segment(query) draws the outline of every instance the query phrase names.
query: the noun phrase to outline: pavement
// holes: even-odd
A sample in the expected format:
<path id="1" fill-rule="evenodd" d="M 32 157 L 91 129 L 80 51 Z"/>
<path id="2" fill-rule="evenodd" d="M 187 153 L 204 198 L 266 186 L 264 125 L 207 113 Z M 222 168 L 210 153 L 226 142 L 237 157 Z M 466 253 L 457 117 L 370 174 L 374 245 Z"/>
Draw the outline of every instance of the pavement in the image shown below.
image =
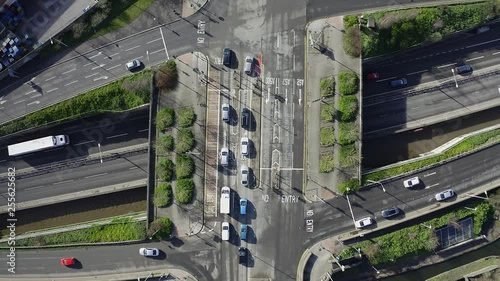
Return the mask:
<path id="1" fill-rule="evenodd" d="M 204 194 L 205 162 L 205 136 L 206 132 L 205 127 L 207 92 L 207 87 L 205 83 L 201 81 L 201 77 L 198 71 L 206 73 L 208 68 L 207 59 L 202 53 L 195 52 L 182 55 L 175 58 L 179 74 L 179 84 L 177 88 L 173 90 L 165 92 L 161 92 L 159 98 L 159 108 L 172 108 L 177 111 L 181 107 L 193 107 L 197 117 L 194 125 L 190 128 L 194 133 L 196 140 L 195 146 L 189 153 L 196 166 L 193 178 L 196 187 L 195 198 L 192 204 L 180 205 L 175 202 L 170 206 L 163 208 L 155 208 L 155 217 L 167 217 L 171 219 L 176 227 L 173 236 L 180 237 L 195 235 L 199 233 L 203 228 L 204 224 L 203 203 Z M 176 138 L 177 128 L 175 128 L 169 132 Z M 175 182 L 173 182 L 172 187 L 175 191 Z M 175 161 L 174 157 L 169 157 L 173 161 Z M 193 69 L 197 69 L 196 73 Z"/>
<path id="2" fill-rule="evenodd" d="M 360 59 L 350 57 L 344 53 L 342 44 L 343 40 L 343 17 L 333 17 L 325 19 L 317 20 L 309 24 L 306 33 L 328 49 L 324 54 L 319 51 L 316 44 L 313 48 L 310 44 L 306 44 L 306 104 L 306 134 L 307 138 L 306 159 L 306 169 L 307 179 L 303 188 L 306 198 L 313 201 L 327 200 L 336 196 L 339 192 L 337 186 L 346 179 L 346 172 L 352 177 L 357 177 L 357 171 L 341 171 L 337 168 L 332 173 L 319 173 L 319 162 L 322 154 L 333 152 L 335 167 L 339 167 L 339 153 L 340 145 L 336 143 L 331 147 L 322 147 L 319 143 L 320 128 L 333 126 L 335 130 L 335 136 L 338 140 L 339 125 L 336 117 L 333 123 L 320 120 L 321 104 L 326 103 L 332 104 L 337 108 L 339 98 L 338 89 L 338 74 L 342 71 L 353 71 L 359 74 Z M 333 76 L 336 82 L 336 94 L 332 97 L 321 100 L 320 87 L 320 79 Z"/>

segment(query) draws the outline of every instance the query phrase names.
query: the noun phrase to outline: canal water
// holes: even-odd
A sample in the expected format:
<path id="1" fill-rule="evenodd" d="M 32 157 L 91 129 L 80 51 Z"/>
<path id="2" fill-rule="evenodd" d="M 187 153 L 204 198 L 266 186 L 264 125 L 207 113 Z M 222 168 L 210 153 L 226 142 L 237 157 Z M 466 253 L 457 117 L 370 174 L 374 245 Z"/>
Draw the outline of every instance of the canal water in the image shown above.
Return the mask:
<path id="1" fill-rule="evenodd" d="M 451 140 L 456 137 L 488 127 L 500 123 L 500 108 L 497 107 L 444 122 L 412 131 L 390 135 L 379 138 L 369 139 L 363 140 L 363 168 L 374 168 L 383 166 L 405 160 L 411 159 L 417 157 L 422 153 L 428 152 L 437 147 Z"/>
<path id="2" fill-rule="evenodd" d="M 72 224 L 80 223 L 137 212 L 146 211 L 146 187 L 135 189 L 72 201 L 36 208 L 23 210 L 16 212 L 16 233 L 19 235 L 31 231 L 56 227 Z M 2 236 L 10 234 L 8 229 L 2 228 L 0 232 Z M 1 214 L 0 221 L 7 221 L 7 214 Z"/>

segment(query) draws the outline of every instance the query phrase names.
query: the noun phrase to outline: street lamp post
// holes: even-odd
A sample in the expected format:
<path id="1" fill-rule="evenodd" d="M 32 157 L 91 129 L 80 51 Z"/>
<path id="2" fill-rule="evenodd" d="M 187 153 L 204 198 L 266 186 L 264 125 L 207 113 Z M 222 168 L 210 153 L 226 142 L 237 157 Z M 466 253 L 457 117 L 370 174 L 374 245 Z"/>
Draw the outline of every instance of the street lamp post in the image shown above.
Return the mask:
<path id="1" fill-rule="evenodd" d="M 478 209 L 476 208 L 464 207 L 464 208 L 470 210 L 475 211 Z"/>
<path id="2" fill-rule="evenodd" d="M 451 70 L 453 74 L 454 79 L 456 87 L 457 89 L 458 87 L 458 85 L 455 73 L 453 67 Z"/>
<path id="3" fill-rule="evenodd" d="M 380 184 L 381 188 L 382 188 L 383 192 L 387 192 L 386 191 L 382 183 L 383 182 L 378 181 L 368 180 L 367 181 L 371 183 Z"/>
<path id="4" fill-rule="evenodd" d="M 326 203 L 323 199 L 319 197 L 315 194 L 315 198 L 322 202 L 322 203 Z"/>
<path id="5" fill-rule="evenodd" d="M 346 199 L 347 197 L 348 204 L 351 214 L 353 221 L 354 226 L 355 224 L 355 219 L 353 214 L 352 207 L 350 203 L 350 201 L 348 195 L 348 194 L 346 194 Z M 349 187 L 348 189 L 347 187 L 347 193 L 350 191 Z"/>
<path id="6" fill-rule="evenodd" d="M 486 197 L 479 197 L 481 196 L 472 195 L 467 193 L 464 195 L 471 197 L 480 199 L 484 199 L 485 200 L 489 199 L 489 198 L 486 191 L 484 192 Z"/>
<path id="7" fill-rule="evenodd" d="M 99 153 L 100 155 L 100 162 L 103 163 L 102 155 L 100 142 L 99 144 L 98 142 Z"/>
<path id="8" fill-rule="evenodd" d="M 428 225 L 426 225 L 423 223 L 419 224 L 429 229 L 432 229 L 432 226 Z"/>
<path id="9" fill-rule="evenodd" d="M 378 274 L 381 272 L 376 268 L 373 266 L 372 267 L 376 272 Z"/>

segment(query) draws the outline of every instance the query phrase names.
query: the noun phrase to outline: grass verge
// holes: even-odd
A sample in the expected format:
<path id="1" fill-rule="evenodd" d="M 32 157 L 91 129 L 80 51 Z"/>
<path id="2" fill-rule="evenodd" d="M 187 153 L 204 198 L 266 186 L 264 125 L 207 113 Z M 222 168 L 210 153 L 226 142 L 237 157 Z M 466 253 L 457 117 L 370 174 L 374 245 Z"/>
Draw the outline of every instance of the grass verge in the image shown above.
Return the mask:
<path id="1" fill-rule="evenodd" d="M 367 184 L 369 180 L 378 181 L 426 167 L 443 161 L 453 157 L 470 151 L 489 144 L 500 142 L 500 128 L 473 136 L 467 138 L 458 144 L 439 155 L 421 160 L 412 163 L 404 164 L 399 166 L 378 171 L 364 175 L 362 179 L 363 184 Z"/>
<path id="2" fill-rule="evenodd" d="M 483 258 L 467 264 L 450 270 L 438 275 L 426 280 L 427 281 L 439 281 L 458 280 L 462 280 L 465 275 L 475 272 L 488 267 L 496 265 L 496 266 L 500 267 L 500 256 L 496 256 L 490 257 Z"/>

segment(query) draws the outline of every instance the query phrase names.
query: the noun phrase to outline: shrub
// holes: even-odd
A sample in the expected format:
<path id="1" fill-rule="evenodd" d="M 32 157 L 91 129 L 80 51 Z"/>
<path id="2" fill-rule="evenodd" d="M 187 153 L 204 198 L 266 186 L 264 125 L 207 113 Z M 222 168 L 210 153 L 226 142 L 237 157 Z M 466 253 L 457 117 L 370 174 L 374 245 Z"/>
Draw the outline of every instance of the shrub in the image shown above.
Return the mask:
<path id="1" fill-rule="evenodd" d="M 358 92 L 359 84 L 359 79 L 356 73 L 352 72 L 342 71 L 339 75 L 339 92 L 343 95 L 350 95 L 354 94 Z"/>
<path id="2" fill-rule="evenodd" d="M 181 179 L 176 182 L 175 191 L 175 198 L 178 203 L 183 204 L 188 204 L 192 202 L 194 195 L 194 191 L 195 187 L 194 183 L 192 179 Z"/>
<path id="3" fill-rule="evenodd" d="M 339 153 L 339 163 L 342 168 L 346 168 L 356 166 L 359 162 L 359 156 L 356 149 L 354 145 L 347 145 L 345 146 L 341 146 Z"/>
<path id="4" fill-rule="evenodd" d="M 176 149 L 178 153 L 184 153 L 192 149 L 195 143 L 194 135 L 193 134 L 191 130 L 186 129 L 182 129 L 178 131 L 177 136 L 177 142 Z"/>
<path id="5" fill-rule="evenodd" d="M 320 86 L 321 97 L 325 97 L 329 96 L 334 95 L 335 91 L 335 81 L 333 77 L 327 77 L 321 79 Z"/>
<path id="6" fill-rule="evenodd" d="M 334 128 L 332 127 L 328 127 L 324 128 L 321 128 L 320 133 L 320 144 L 323 146 L 330 146 L 334 144 L 335 142 Z"/>
<path id="7" fill-rule="evenodd" d="M 176 157 L 176 175 L 177 179 L 181 179 L 191 177 L 194 171 L 195 167 L 195 166 L 194 162 L 192 158 L 188 156 L 183 156 L 181 155 Z"/>
<path id="8" fill-rule="evenodd" d="M 357 140 L 358 140 L 360 136 L 359 131 L 359 126 L 354 122 L 349 122 L 347 123 L 341 122 L 339 123 L 338 142 L 343 146 L 348 145 L 353 143 Z"/>
<path id="9" fill-rule="evenodd" d="M 165 217 L 161 217 L 154 220 L 150 225 L 150 227 L 147 232 L 148 237 L 152 238 L 161 239 L 168 239 L 172 233 L 173 231 L 173 223 L 170 219 Z"/>
<path id="10" fill-rule="evenodd" d="M 169 60 L 164 65 L 163 63 L 155 73 L 155 77 L 156 85 L 160 90 L 169 90 L 173 89 L 177 86 L 178 80 L 178 73 L 175 61 L 173 60 Z"/>
<path id="11" fill-rule="evenodd" d="M 321 111 L 320 116 L 321 120 L 332 122 L 334 121 L 335 108 L 334 107 L 332 104 L 324 103 L 322 103 L 321 106 Z"/>
<path id="12" fill-rule="evenodd" d="M 158 131 L 164 131 L 168 128 L 173 126 L 175 123 L 175 112 L 173 109 L 169 108 L 165 108 L 160 110 L 157 114 L 156 119 L 156 127 Z"/>
<path id="13" fill-rule="evenodd" d="M 346 15 L 348 16 L 344 16 L 343 20 L 345 29 L 346 28 L 351 27 L 356 27 L 359 23 L 358 16 L 356 15 Z"/>
<path id="14" fill-rule="evenodd" d="M 161 181 L 168 181 L 172 180 L 173 176 L 173 172 L 174 166 L 173 162 L 170 159 L 166 158 L 161 158 L 158 163 L 156 168 L 156 172 L 158 176 Z"/>
<path id="15" fill-rule="evenodd" d="M 191 107 L 182 107 L 184 108 L 180 108 L 178 114 L 178 123 L 180 127 L 187 127 L 192 126 L 196 118 L 196 115 L 193 108 Z"/>
<path id="16" fill-rule="evenodd" d="M 164 207 L 170 205 L 172 202 L 172 189 L 170 184 L 164 183 L 162 183 L 155 187 L 154 197 L 153 202 L 156 207 Z"/>
<path id="17" fill-rule="evenodd" d="M 359 106 L 357 98 L 354 96 L 340 96 L 339 101 L 338 113 L 340 121 L 347 122 L 355 120 L 357 115 L 358 107 Z"/>
<path id="18" fill-rule="evenodd" d="M 344 51 L 349 55 L 353 57 L 358 57 L 361 55 L 362 47 L 362 38 L 360 30 L 356 27 L 352 26 L 354 27 L 350 27 L 346 28 L 346 31 L 343 37 L 344 44 L 343 45 Z"/>
<path id="19" fill-rule="evenodd" d="M 358 179 L 354 178 L 356 179 L 350 179 L 346 181 L 340 183 L 338 186 L 340 193 L 345 194 L 351 193 L 356 191 L 359 190 L 359 183 Z"/>
<path id="20" fill-rule="evenodd" d="M 174 138 L 170 135 L 163 135 L 159 137 L 156 142 L 156 146 L 157 154 L 162 155 L 164 155 L 173 150 L 174 146 Z"/>
<path id="21" fill-rule="evenodd" d="M 327 154 L 321 155 L 319 166 L 321 166 L 319 168 L 320 172 L 325 173 L 326 173 L 330 172 L 334 170 L 334 157 L 333 153 L 329 153 Z"/>

